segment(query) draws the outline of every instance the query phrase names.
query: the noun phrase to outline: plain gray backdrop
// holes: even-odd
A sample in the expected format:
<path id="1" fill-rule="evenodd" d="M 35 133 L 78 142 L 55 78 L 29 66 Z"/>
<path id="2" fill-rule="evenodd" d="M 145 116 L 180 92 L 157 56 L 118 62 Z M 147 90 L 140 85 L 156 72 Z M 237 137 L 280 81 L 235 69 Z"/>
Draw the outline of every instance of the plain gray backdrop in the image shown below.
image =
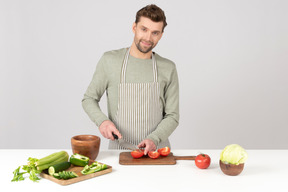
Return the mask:
<path id="1" fill-rule="evenodd" d="M 284 0 L 197 0 L 159 1 L 111 0 L 102 1 L 88 0 L 17 0 L 0 0 L 0 136 L 0 149 L 25 148 L 70 148 L 70 138 L 75 135 L 82 134 L 100 135 L 98 128 L 88 117 L 82 108 L 81 101 L 94 72 L 98 61 L 104 52 L 130 46 L 133 39 L 132 26 L 137 11 L 146 5 L 153 3 L 159 6 L 165 11 L 168 25 L 161 40 L 154 51 L 161 55 L 174 61 L 177 66 L 180 85 L 180 125 L 170 137 L 173 149 L 221 149 L 229 144 L 236 143 L 248 149 L 288 149 L 287 133 L 288 121 L 288 32 L 287 17 L 288 1 Z M 106 94 L 100 103 L 103 110 L 107 115 Z M 107 149 L 108 141 L 101 136 L 101 150 Z"/>

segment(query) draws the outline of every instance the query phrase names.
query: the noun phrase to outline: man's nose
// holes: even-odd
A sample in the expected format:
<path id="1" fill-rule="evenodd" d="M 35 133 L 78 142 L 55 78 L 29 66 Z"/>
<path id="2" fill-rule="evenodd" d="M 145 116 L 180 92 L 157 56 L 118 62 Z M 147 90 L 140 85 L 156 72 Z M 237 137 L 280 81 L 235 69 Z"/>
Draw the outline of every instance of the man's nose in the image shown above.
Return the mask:
<path id="1" fill-rule="evenodd" d="M 145 34 L 145 40 L 147 41 L 151 41 L 152 37 L 152 33 L 148 32 Z"/>

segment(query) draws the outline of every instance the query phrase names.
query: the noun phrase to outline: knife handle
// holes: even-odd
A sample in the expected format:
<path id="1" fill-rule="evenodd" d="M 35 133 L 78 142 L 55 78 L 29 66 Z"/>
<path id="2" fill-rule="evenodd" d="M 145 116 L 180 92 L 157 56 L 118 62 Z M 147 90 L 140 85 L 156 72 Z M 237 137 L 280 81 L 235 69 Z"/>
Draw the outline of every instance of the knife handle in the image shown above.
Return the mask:
<path id="1" fill-rule="evenodd" d="M 195 160 L 196 156 L 174 156 L 175 160 Z"/>
<path id="2" fill-rule="evenodd" d="M 112 132 L 112 134 L 114 138 L 114 139 L 118 140 L 118 136 Z"/>

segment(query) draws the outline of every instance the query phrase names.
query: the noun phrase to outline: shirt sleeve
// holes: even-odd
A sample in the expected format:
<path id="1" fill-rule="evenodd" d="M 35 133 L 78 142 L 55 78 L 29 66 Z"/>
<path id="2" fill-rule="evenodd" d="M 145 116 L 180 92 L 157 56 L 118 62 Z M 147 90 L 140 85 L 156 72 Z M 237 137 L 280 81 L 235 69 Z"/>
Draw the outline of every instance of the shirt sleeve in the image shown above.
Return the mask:
<path id="1" fill-rule="evenodd" d="M 108 79 L 104 69 L 105 61 L 105 56 L 103 55 L 99 61 L 98 63 L 91 82 L 90 83 L 86 91 L 82 100 L 82 106 L 84 110 L 88 115 L 91 120 L 99 127 L 103 121 L 108 120 L 110 119 L 101 111 L 99 104 L 100 100 L 108 86 Z"/>
<path id="2" fill-rule="evenodd" d="M 150 134 L 145 138 L 150 139 L 155 143 L 156 147 L 160 142 L 167 140 L 168 138 L 173 132 L 177 127 L 179 123 L 179 87 L 178 76 L 177 71 L 175 66 L 173 70 L 173 72 L 172 70 L 170 81 L 167 85 L 164 91 L 165 106 L 164 107 L 164 115 L 163 119 L 158 125 L 156 129 Z"/>

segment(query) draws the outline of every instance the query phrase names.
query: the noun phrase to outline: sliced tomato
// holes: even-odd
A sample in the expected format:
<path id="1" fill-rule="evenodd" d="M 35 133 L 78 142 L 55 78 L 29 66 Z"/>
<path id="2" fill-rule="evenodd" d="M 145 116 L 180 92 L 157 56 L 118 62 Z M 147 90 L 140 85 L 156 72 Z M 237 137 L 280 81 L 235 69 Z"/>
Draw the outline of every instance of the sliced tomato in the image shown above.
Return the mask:
<path id="1" fill-rule="evenodd" d="M 136 158 L 141 158 L 144 154 L 145 153 L 141 150 L 135 150 L 131 152 L 131 155 L 132 157 L 138 159 Z"/>
<path id="2" fill-rule="evenodd" d="M 149 157 L 153 159 L 157 159 L 160 155 L 161 154 L 157 151 L 149 151 L 148 154 Z"/>
<path id="3" fill-rule="evenodd" d="M 144 153 L 145 149 L 138 149 L 142 151 L 144 156 L 147 156 L 148 154 L 145 155 Z"/>
<path id="4" fill-rule="evenodd" d="M 170 153 L 170 148 L 169 147 L 166 147 L 158 149 L 158 153 L 159 152 L 161 156 L 168 156 Z"/>

